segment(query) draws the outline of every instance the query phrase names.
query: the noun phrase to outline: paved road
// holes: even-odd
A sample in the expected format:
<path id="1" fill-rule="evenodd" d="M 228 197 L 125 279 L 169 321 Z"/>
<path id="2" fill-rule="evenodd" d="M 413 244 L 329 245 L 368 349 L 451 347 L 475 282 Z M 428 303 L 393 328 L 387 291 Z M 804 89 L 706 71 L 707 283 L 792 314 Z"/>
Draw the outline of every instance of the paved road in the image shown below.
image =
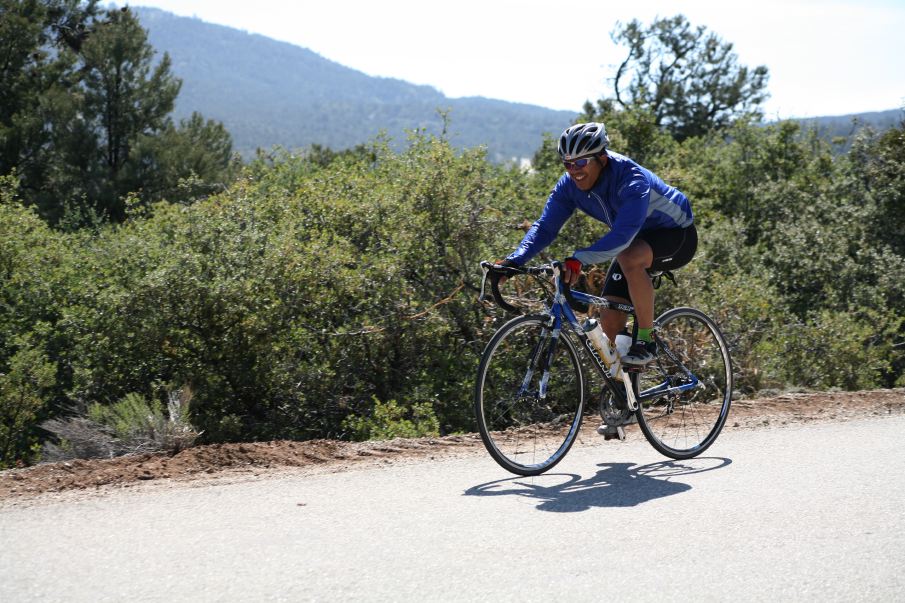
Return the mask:
<path id="1" fill-rule="evenodd" d="M 625 443 L 601 442 L 576 448 L 551 476 L 512 478 L 485 456 L 413 463 L 319 475 L 280 477 L 227 485 L 117 492 L 103 498 L 0 509 L 0 601 L 448 601 L 539 601 L 557 597 L 581 601 L 903 601 L 905 595 L 905 416 L 881 419 L 753 431 L 725 432 L 704 459 L 669 463 L 653 451 L 638 433 Z"/>

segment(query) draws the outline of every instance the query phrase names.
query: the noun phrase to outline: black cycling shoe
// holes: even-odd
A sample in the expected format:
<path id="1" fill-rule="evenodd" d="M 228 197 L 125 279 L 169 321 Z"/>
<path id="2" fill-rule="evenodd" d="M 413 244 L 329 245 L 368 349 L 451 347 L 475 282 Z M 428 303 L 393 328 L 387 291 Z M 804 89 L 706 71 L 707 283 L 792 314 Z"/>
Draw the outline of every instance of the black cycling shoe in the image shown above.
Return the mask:
<path id="1" fill-rule="evenodd" d="M 631 347 L 626 355 L 622 357 L 622 361 L 623 365 L 644 366 L 651 362 L 655 358 L 656 350 L 656 344 L 652 342 L 636 341 Z"/>

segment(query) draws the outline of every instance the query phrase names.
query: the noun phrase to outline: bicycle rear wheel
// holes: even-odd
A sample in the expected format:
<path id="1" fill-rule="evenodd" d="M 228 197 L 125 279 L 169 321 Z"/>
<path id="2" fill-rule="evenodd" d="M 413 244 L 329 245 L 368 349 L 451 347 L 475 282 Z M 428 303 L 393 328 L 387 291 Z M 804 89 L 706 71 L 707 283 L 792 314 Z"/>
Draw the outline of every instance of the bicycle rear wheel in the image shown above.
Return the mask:
<path id="1" fill-rule="evenodd" d="M 730 408 L 732 389 L 732 368 L 727 344 L 715 323 L 703 313 L 693 308 L 675 308 L 664 313 L 656 322 L 657 356 L 644 371 L 633 375 L 632 380 L 640 404 L 636 414 L 640 428 L 651 445 L 662 454 L 675 459 L 687 459 L 699 455 L 714 442 L 724 425 Z"/>
<path id="2" fill-rule="evenodd" d="M 480 362 L 475 391 L 475 413 L 481 437 L 490 455 L 505 469 L 519 475 L 539 475 L 561 461 L 574 442 L 581 424 L 584 395 L 584 380 L 576 349 L 571 340 L 548 327 L 549 316 L 520 316 L 503 325 L 487 345 Z"/>

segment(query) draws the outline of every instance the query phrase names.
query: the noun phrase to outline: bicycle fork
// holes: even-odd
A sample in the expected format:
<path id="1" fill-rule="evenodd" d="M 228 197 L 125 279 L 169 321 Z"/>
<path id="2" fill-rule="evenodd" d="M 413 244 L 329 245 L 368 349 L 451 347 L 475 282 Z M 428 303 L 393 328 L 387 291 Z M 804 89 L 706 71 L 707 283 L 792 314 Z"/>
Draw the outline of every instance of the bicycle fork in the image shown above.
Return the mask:
<path id="1" fill-rule="evenodd" d="M 527 370 L 519 391 L 519 396 L 525 396 L 529 391 L 536 371 L 536 367 L 542 369 L 541 377 L 538 386 L 537 398 L 542 401 L 546 398 L 551 366 L 560 334 L 560 329 L 548 328 L 549 330 L 544 331 L 538 340 L 531 354 Z"/>

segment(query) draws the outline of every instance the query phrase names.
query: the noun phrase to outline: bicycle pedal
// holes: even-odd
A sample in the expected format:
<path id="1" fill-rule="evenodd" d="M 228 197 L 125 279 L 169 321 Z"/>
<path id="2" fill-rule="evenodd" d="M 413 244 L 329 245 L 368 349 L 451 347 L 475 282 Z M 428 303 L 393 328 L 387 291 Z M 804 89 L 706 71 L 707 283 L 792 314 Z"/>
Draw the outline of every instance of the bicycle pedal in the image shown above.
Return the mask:
<path id="1" fill-rule="evenodd" d="M 621 426 L 608 426 L 602 431 L 605 441 L 607 441 L 618 438 L 621 442 L 625 440 L 625 429 Z M 600 429 L 598 429 L 598 433 L 602 433 Z"/>

